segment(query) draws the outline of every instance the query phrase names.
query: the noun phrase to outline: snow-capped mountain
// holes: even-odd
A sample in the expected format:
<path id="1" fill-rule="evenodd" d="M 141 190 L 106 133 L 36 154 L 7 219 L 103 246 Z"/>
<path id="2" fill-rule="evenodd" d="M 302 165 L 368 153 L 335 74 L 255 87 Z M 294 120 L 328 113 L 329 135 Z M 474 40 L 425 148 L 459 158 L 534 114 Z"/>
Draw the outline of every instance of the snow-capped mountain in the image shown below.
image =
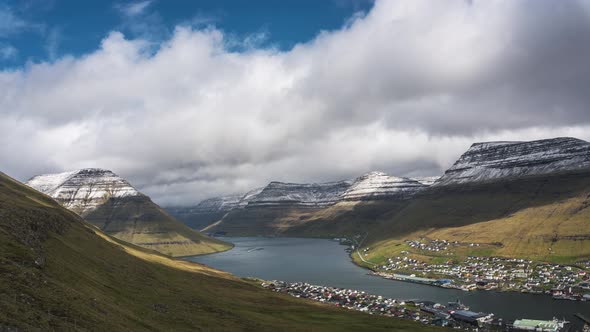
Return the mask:
<path id="1" fill-rule="evenodd" d="M 582 169 L 590 167 L 590 143 L 576 138 L 564 137 L 525 142 L 486 142 L 473 144 L 435 184 L 437 186 L 443 185 L 490 181 L 507 178 L 546 174 Z"/>
<path id="2" fill-rule="evenodd" d="M 143 195 L 139 192 L 125 180 L 109 170 L 94 168 L 88 168 L 74 171 L 55 174 L 50 174 L 35 176 L 25 184 L 52 197 L 65 207 L 79 214 L 83 214 L 95 209 L 112 197 L 119 198 Z"/>
<path id="3" fill-rule="evenodd" d="M 370 200 L 392 198 L 405 199 L 411 197 L 417 192 L 423 190 L 429 186 L 415 179 L 391 176 L 381 172 L 370 172 L 356 179 L 352 185 L 339 197 L 344 200 Z M 430 182 L 431 178 L 423 181 L 426 183 Z"/>
<path id="4" fill-rule="evenodd" d="M 324 208 L 343 201 L 359 201 L 393 199 L 406 199 L 411 197 L 417 192 L 430 186 L 439 177 L 415 178 L 406 178 L 390 176 L 381 172 L 371 172 L 351 181 L 347 180 L 336 182 L 303 184 L 278 182 L 271 182 L 265 187 L 255 189 L 243 195 L 231 195 L 205 199 L 195 206 L 187 207 L 171 207 L 165 208 L 168 212 L 191 227 L 201 229 L 214 222 L 218 221 L 227 213 L 234 210 L 246 208 L 277 208 L 281 207 L 298 208 Z"/>
<path id="5" fill-rule="evenodd" d="M 272 182 L 263 189 L 260 193 L 256 195 L 248 202 L 247 207 L 276 206 L 292 205 L 300 207 L 323 207 L 335 204 L 341 199 L 341 196 L 351 185 L 350 181 L 342 181 L 338 182 L 320 183 L 307 184 L 303 184 L 276 182 Z"/>
<path id="6" fill-rule="evenodd" d="M 139 192 L 127 181 L 111 171 L 103 169 L 92 168 L 56 174 L 39 175 L 28 181 L 27 185 L 50 196 L 63 206 L 76 213 L 105 232 L 121 240 L 130 242 L 140 246 L 156 250 L 166 254 L 182 256 L 213 252 L 228 249 L 229 245 L 217 240 L 208 238 L 187 227 L 173 218 L 165 212 L 147 196 Z"/>
<path id="7" fill-rule="evenodd" d="M 239 202 L 238 203 L 238 207 L 242 208 L 248 205 L 248 203 L 257 197 L 265 188 L 266 187 L 260 187 L 249 191 L 241 197 Z"/>

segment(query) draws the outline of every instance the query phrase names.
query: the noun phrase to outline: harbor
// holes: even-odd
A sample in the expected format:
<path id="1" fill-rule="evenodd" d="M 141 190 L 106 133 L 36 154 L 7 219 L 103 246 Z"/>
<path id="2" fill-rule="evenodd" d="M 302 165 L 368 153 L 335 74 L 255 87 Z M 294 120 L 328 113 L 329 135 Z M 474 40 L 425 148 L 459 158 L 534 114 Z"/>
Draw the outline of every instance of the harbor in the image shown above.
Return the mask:
<path id="1" fill-rule="evenodd" d="M 404 300 L 388 298 L 381 296 L 369 294 L 363 291 L 314 285 L 300 282 L 292 283 L 274 280 L 261 282 L 261 286 L 276 292 L 283 293 L 293 296 L 370 314 L 381 315 L 416 321 L 426 325 L 438 326 L 464 330 L 481 331 L 528 331 L 561 332 L 570 330 L 570 322 L 556 319 L 550 320 L 518 319 L 507 323 L 501 318 L 496 318 L 494 314 L 472 311 L 458 300 L 450 302 L 446 305 L 426 300 Z"/>

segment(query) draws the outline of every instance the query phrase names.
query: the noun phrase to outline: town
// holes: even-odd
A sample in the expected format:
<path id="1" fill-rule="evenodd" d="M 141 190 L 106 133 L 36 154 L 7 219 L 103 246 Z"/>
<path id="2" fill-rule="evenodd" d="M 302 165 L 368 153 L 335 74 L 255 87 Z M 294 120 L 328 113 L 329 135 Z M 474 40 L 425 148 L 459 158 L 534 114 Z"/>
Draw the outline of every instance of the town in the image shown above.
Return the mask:
<path id="1" fill-rule="evenodd" d="M 428 263 L 411 257 L 411 253 L 407 251 L 401 251 L 399 256 L 387 258 L 385 264 L 372 266 L 373 273 L 385 278 L 411 282 L 422 283 L 447 288 L 453 288 L 467 291 L 474 290 L 484 290 L 513 291 L 549 295 L 558 300 L 590 301 L 590 263 L 586 261 L 573 265 L 554 264 L 515 258 L 489 257 L 469 256 L 463 260 L 449 259 L 441 263 Z M 443 240 L 420 241 L 416 240 L 405 240 L 408 246 L 415 249 L 440 253 L 454 246 L 464 245 L 457 242 L 450 242 Z M 365 255 L 371 248 L 364 248 L 361 255 Z M 465 245 L 476 247 L 481 244 L 470 243 Z"/>
<path id="2" fill-rule="evenodd" d="M 491 314 L 482 313 L 470 311 L 468 307 L 457 300 L 444 305 L 430 301 L 406 300 L 406 301 L 368 294 L 363 291 L 314 285 L 302 282 L 290 283 L 275 280 L 261 282 L 262 287 L 281 293 L 285 293 L 295 297 L 308 299 L 348 309 L 367 313 L 417 321 L 427 325 L 446 327 L 464 330 L 481 331 L 504 331 L 523 330 L 550 331 L 555 332 L 562 331 L 568 326 L 568 322 L 555 320 L 547 321 L 522 319 L 507 323 Z"/>

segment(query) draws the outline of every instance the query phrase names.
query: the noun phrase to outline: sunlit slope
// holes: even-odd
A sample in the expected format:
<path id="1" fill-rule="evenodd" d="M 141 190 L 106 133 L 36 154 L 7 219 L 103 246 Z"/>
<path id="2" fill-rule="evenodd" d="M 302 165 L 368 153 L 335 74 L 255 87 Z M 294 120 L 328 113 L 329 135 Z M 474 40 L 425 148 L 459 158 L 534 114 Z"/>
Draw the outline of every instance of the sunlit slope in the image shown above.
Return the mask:
<path id="1" fill-rule="evenodd" d="M 293 298 L 265 290 L 222 272 L 197 264 L 170 259 L 155 252 L 121 242 L 104 234 L 49 198 L 7 177 L 0 173 L 0 329 L 17 328 L 24 330 L 81 330 L 140 331 L 144 330 L 189 331 L 281 331 L 285 330 L 300 331 L 358 331 L 379 330 L 418 331 L 431 329 L 411 322 L 362 314 Z"/>
<path id="2" fill-rule="evenodd" d="M 401 211 L 382 217 L 384 225 L 371 231 L 368 244 L 376 249 L 370 255 L 376 259 L 390 256 L 402 247 L 398 245 L 402 239 L 415 239 L 422 236 L 460 242 L 490 244 L 480 248 L 478 253 L 465 250 L 465 254 L 496 255 L 514 257 L 528 257 L 536 259 L 555 261 L 570 261 L 590 257 L 590 173 L 586 171 L 512 179 L 490 183 L 440 187 L 432 189 L 419 196 Z"/>
<path id="3" fill-rule="evenodd" d="M 231 248 L 230 244 L 203 235 L 176 220 L 157 205 L 151 201 L 148 196 L 136 196 L 111 199 L 95 209 L 83 215 L 85 219 L 98 227 L 105 232 L 119 239 L 172 256 L 184 256 L 211 253 L 226 250 Z"/>

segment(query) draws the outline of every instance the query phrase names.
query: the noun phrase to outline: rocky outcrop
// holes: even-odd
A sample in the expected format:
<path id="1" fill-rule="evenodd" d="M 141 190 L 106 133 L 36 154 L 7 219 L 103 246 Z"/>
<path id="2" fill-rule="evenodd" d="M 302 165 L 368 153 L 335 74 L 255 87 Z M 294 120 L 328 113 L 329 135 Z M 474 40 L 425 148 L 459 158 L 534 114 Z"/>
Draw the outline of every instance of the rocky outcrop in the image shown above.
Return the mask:
<path id="1" fill-rule="evenodd" d="M 473 144 L 436 183 L 437 186 L 444 185 L 491 181 L 510 178 L 518 178 L 533 175 L 551 174 L 552 173 L 585 169 L 590 167 L 590 143 L 574 138 L 565 137 L 525 142 L 486 142 Z"/>

